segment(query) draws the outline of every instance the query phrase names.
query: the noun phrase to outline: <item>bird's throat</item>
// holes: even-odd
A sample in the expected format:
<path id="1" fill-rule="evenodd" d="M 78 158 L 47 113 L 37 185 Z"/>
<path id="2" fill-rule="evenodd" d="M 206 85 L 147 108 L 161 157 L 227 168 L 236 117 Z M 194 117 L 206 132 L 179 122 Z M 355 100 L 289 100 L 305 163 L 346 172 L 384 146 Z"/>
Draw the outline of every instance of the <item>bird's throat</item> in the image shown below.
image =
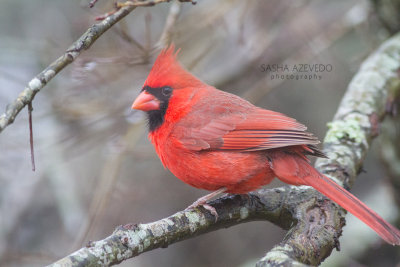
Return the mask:
<path id="1" fill-rule="evenodd" d="M 146 113 L 147 113 L 148 126 L 149 132 L 152 132 L 156 130 L 164 123 L 166 111 L 168 106 L 168 101 L 167 103 L 163 103 L 160 105 L 160 109 L 156 110 L 147 111 Z"/>

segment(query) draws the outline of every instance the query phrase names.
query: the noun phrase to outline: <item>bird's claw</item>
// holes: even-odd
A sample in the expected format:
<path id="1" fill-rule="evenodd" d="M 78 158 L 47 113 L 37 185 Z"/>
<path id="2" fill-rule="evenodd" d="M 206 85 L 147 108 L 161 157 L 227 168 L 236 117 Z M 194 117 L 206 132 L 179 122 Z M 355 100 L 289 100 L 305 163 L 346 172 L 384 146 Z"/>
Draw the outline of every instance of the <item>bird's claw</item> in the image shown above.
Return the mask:
<path id="1" fill-rule="evenodd" d="M 211 214 L 214 215 L 215 219 L 215 223 L 218 219 L 218 214 L 215 208 L 210 205 L 205 203 L 206 204 L 201 205 L 207 210 L 210 211 Z"/>
<path id="2" fill-rule="evenodd" d="M 185 211 L 190 210 L 191 210 L 197 207 L 202 206 L 207 210 L 210 211 L 211 214 L 215 216 L 215 221 L 219 220 L 218 219 L 218 214 L 215 208 L 208 204 L 207 205 L 207 201 L 211 201 L 210 200 L 219 196 L 224 193 L 227 189 L 224 187 L 200 198 L 192 204 L 185 209 Z"/>

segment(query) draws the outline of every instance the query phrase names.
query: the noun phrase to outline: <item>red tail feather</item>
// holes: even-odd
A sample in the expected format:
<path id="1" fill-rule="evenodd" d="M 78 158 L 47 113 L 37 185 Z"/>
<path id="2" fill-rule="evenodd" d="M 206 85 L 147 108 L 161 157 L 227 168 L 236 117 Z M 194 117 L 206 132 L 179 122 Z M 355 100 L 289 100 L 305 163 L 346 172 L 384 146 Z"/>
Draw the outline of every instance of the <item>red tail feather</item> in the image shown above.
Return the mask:
<path id="1" fill-rule="evenodd" d="M 335 202 L 358 218 L 370 227 L 387 242 L 393 245 L 400 245 L 400 231 L 386 221 L 357 198 L 349 192 L 337 184 L 327 177 L 320 174 L 317 179 L 309 176 L 304 178 L 307 184 L 311 186 Z"/>
<path id="2" fill-rule="evenodd" d="M 273 169 L 278 178 L 288 183 L 297 185 L 301 184 L 311 186 L 365 223 L 377 233 L 383 239 L 390 244 L 395 245 L 400 245 L 400 231 L 395 227 L 386 221 L 357 198 L 345 189 L 343 188 L 327 177 L 321 174 L 309 164 L 309 163 L 299 156 L 287 155 L 286 157 L 281 155 L 273 160 Z"/>

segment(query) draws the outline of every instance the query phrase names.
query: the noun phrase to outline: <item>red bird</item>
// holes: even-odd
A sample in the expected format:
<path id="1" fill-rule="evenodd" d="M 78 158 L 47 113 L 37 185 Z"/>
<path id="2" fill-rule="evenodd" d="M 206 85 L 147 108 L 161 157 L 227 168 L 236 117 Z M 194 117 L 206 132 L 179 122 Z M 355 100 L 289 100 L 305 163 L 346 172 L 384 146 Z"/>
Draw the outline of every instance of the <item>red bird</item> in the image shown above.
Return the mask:
<path id="1" fill-rule="evenodd" d="M 326 156 L 315 146 L 320 142 L 314 135 L 306 131 L 306 126 L 280 113 L 260 108 L 237 96 L 217 89 L 204 83 L 183 68 L 176 59 L 177 54 L 172 46 L 160 53 L 139 95 L 133 103 L 132 108 L 145 111 L 148 117 L 149 137 L 164 166 L 185 183 L 200 189 L 215 191 L 192 204 L 189 208 L 202 205 L 216 215 L 215 209 L 208 205 L 206 201 L 222 193 L 231 193 L 244 194 L 268 184 L 276 177 L 287 184 L 311 186 L 354 215 L 369 226 L 388 243 L 400 246 L 400 231 L 386 221 L 346 190 L 311 166 L 306 154 L 321 157 Z"/>

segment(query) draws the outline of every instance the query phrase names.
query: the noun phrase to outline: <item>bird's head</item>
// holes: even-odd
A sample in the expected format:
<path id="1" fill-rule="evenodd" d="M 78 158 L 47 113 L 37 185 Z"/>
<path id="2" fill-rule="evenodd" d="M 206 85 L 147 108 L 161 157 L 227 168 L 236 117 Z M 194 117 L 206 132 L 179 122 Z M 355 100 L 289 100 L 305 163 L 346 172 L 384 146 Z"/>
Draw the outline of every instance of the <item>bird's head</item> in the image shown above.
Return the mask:
<path id="1" fill-rule="evenodd" d="M 174 102 L 173 106 L 176 112 L 187 105 L 197 88 L 202 87 L 204 84 L 198 79 L 182 67 L 176 58 L 179 51 L 174 52 L 174 47 L 172 44 L 170 47 L 161 51 L 156 60 L 142 88 L 140 93 L 132 104 L 132 109 L 135 109 L 144 111 L 148 114 L 150 131 L 157 129 L 164 121 L 167 110 L 171 103 Z"/>

